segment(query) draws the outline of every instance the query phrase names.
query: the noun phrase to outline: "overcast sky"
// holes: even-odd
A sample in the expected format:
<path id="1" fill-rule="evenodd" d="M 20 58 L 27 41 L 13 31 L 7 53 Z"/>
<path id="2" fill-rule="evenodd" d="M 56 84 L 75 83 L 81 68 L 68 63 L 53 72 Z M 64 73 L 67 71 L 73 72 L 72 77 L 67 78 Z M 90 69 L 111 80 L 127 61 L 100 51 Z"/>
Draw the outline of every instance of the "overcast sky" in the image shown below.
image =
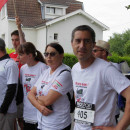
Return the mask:
<path id="1" fill-rule="evenodd" d="M 112 34 L 115 33 L 122 33 L 127 30 L 130 29 L 130 8 L 128 11 L 125 7 L 125 6 L 130 5 L 130 0 L 77 0 L 84 3 L 84 7 L 85 11 L 86 12 L 104 24 L 110 28 L 110 30 L 106 31 L 104 31 L 103 36 L 103 40 L 107 41 Z"/>

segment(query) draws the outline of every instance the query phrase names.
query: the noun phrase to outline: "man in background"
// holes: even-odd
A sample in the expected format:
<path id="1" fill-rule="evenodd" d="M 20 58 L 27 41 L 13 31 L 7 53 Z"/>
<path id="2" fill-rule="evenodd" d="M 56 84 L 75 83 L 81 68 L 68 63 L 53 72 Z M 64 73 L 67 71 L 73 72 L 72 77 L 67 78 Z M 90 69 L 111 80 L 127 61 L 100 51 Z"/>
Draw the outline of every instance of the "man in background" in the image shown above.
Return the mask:
<path id="1" fill-rule="evenodd" d="M 108 61 L 107 57 L 110 56 L 111 56 L 111 54 L 109 50 L 110 50 L 110 44 L 107 42 L 102 40 L 98 40 L 95 45 L 93 49 L 93 53 L 94 57 L 104 59 L 106 61 Z M 121 72 L 121 68 L 120 64 L 112 62 L 111 62 L 117 69 L 118 70 Z"/>
<path id="2" fill-rule="evenodd" d="M 110 44 L 107 42 L 102 40 L 98 40 L 95 45 L 93 49 L 93 53 L 94 57 L 104 59 L 104 60 L 109 62 L 107 58 L 109 56 L 111 56 L 111 54 L 109 50 L 110 50 Z M 118 100 L 117 102 L 117 106 L 115 114 L 116 123 L 118 123 L 118 119 L 120 114 L 120 111 L 118 105 Z M 121 72 L 121 68 L 120 64 L 112 62 L 111 62 L 113 66 L 115 66 L 117 70 Z M 117 97 L 118 99 L 118 95 L 117 93 Z"/>
<path id="3" fill-rule="evenodd" d="M 22 43 L 26 42 L 23 31 L 22 30 L 21 25 L 21 21 L 18 16 L 17 18 L 16 16 L 16 23 L 18 30 L 13 31 L 11 34 L 11 36 L 12 44 L 15 50 L 15 52 L 11 52 L 13 53 L 9 54 L 10 58 L 11 58 L 17 63 L 19 70 L 20 73 L 20 69 L 22 65 L 17 57 L 18 57 L 17 51 L 17 47 L 21 44 L 24 44 Z M 17 115 L 18 123 L 21 129 L 22 130 L 23 130 L 23 103 L 22 105 L 23 97 L 23 91 L 22 86 L 18 86 L 17 97 L 16 96 L 17 106 L 18 106 L 17 109 L 18 110 Z M 16 127 L 16 122 L 15 125 Z M 14 129 L 16 130 L 16 128 Z"/>
<path id="4" fill-rule="evenodd" d="M 20 69 L 22 65 L 17 58 L 18 54 L 17 53 L 17 48 L 19 45 L 24 43 L 25 42 L 26 42 L 24 35 L 24 33 L 22 31 L 21 26 L 21 22 L 19 18 L 20 17 L 16 17 L 16 23 L 18 30 L 16 30 L 11 33 L 11 38 L 13 47 L 15 50 L 15 52 L 13 52 L 10 54 L 8 55 L 13 59 L 15 60 L 13 61 L 16 61 L 18 65 L 19 70 Z"/>

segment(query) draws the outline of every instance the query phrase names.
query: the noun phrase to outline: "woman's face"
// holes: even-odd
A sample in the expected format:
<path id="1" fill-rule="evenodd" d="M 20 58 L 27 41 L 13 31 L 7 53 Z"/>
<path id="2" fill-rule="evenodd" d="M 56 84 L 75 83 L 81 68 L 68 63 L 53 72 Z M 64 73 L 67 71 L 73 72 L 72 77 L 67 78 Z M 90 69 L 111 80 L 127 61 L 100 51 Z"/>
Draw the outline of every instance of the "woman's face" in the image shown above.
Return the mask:
<path id="1" fill-rule="evenodd" d="M 25 52 L 24 54 L 18 54 L 18 57 L 16 57 L 20 60 L 21 64 L 26 64 L 29 60 L 29 54 L 28 56 Z"/>
<path id="2" fill-rule="evenodd" d="M 46 51 L 44 55 L 45 55 L 45 59 L 47 64 L 48 65 L 52 68 L 56 68 L 62 64 L 63 56 L 63 54 L 59 54 L 59 52 L 57 50 L 50 46 L 48 46 Z"/>

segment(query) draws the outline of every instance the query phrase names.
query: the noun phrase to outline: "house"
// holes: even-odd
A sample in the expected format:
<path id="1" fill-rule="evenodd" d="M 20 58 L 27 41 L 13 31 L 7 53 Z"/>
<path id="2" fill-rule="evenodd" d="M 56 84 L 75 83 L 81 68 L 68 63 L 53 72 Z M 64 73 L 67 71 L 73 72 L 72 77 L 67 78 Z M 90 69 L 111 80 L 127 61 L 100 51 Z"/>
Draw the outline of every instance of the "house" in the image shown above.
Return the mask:
<path id="1" fill-rule="evenodd" d="M 71 42 L 71 33 L 74 28 L 79 25 L 85 24 L 90 26 L 95 30 L 96 34 L 96 40 L 101 39 L 103 39 L 103 31 L 110 29 L 105 25 L 84 11 L 83 7 L 83 3 L 75 0 L 19 0 L 15 1 L 15 5 L 13 2 L 15 0 L 8 0 L 7 4 L 3 7 L 0 13 L 0 37 L 4 39 L 6 43 L 8 48 L 12 48 L 11 40 L 11 36 L 10 35 L 12 31 L 17 29 L 15 22 L 15 12 L 19 16 L 22 21 L 22 28 L 25 34 L 26 38 L 26 40 L 31 42 L 34 43 L 38 50 L 39 50 L 44 53 L 45 46 L 49 43 L 54 41 L 58 41 L 64 48 L 65 52 L 70 53 L 72 53 Z"/>

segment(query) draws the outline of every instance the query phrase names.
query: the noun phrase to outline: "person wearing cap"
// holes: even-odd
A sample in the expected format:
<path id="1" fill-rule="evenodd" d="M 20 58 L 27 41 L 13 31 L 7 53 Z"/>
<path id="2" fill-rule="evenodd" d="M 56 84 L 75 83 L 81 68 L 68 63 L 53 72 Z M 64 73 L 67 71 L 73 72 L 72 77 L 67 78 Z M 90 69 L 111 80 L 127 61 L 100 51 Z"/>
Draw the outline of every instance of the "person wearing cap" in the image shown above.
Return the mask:
<path id="1" fill-rule="evenodd" d="M 105 60 L 109 62 L 107 58 L 109 56 L 111 56 L 111 54 L 109 50 L 110 50 L 110 44 L 107 42 L 102 40 L 98 40 L 95 45 L 93 50 L 93 54 L 96 58 L 100 58 Z M 116 123 L 118 122 L 119 114 L 120 116 L 120 111 L 118 106 L 118 102 L 117 101 L 117 106 L 115 114 Z M 117 70 L 119 70 L 121 73 L 121 68 L 120 64 L 112 62 L 111 62 L 113 66 L 115 66 Z"/>
<path id="2" fill-rule="evenodd" d="M 98 40 L 95 45 L 93 49 L 93 55 L 98 58 L 104 59 L 104 60 L 108 61 L 107 57 L 110 56 L 111 56 L 111 54 L 109 50 L 110 50 L 110 44 L 107 42 L 102 40 Z M 121 68 L 120 64 L 112 62 L 111 62 L 117 69 L 118 70 L 121 72 Z"/>
<path id="3" fill-rule="evenodd" d="M 18 78 L 19 72 L 18 67 L 14 60 L 12 60 L 6 52 L 5 44 L 4 40 L 0 38 L 0 130 L 13 130 L 14 128 L 14 123 L 16 116 L 17 109 L 16 104 L 16 99 L 15 101 L 16 95 L 17 86 L 18 82 Z"/>
<path id="4" fill-rule="evenodd" d="M 96 129 L 105 130 L 126 130 L 126 129 L 130 124 L 130 81 L 117 70 L 111 63 L 104 60 L 100 58 L 95 58 L 92 53 L 92 51 L 95 45 L 95 32 L 90 26 L 86 25 L 81 25 L 77 27 L 72 31 L 71 39 L 71 43 L 73 50 L 73 51 L 77 58 L 79 62 L 77 63 L 73 66 L 71 74 L 72 74 L 73 86 L 75 96 L 75 100 L 76 104 L 74 117 L 75 121 L 74 126 L 74 130 L 98 130 Z M 117 92 L 122 95 L 126 98 L 126 105 L 124 114 L 121 120 L 116 125 L 115 114 L 116 104 L 116 100 Z"/>

